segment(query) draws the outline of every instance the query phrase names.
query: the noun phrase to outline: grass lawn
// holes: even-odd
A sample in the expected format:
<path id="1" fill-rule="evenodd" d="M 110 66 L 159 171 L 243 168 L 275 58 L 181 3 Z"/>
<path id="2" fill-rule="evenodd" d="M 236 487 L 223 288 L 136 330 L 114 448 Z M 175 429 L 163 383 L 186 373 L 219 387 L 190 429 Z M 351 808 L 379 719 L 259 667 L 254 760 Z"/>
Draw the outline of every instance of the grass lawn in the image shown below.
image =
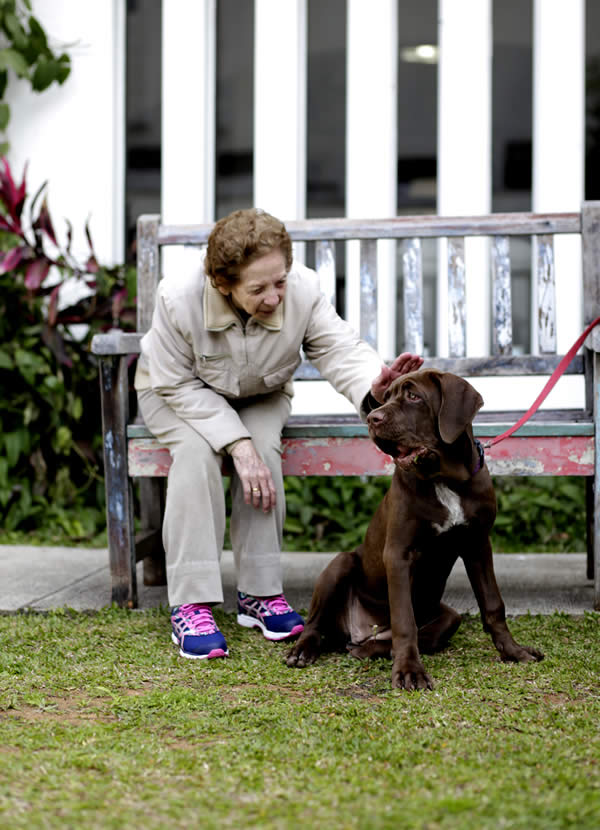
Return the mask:
<path id="1" fill-rule="evenodd" d="M 600 615 L 523 617 L 510 623 L 517 640 L 540 647 L 547 656 L 541 664 L 501 664 L 478 618 L 468 617 L 445 653 L 424 659 L 437 687 L 429 693 L 391 691 L 389 660 L 361 663 L 346 655 L 329 655 L 305 671 L 288 669 L 282 662 L 288 646 L 268 643 L 256 632 L 237 628 L 233 615 L 215 614 L 228 640 L 231 658 L 207 662 L 181 660 L 169 639 L 167 610 L 131 612 L 111 608 L 97 614 L 62 612 L 0 616 L 0 825 L 9 828 L 186 828 L 366 828 L 474 828 L 600 828 Z"/>

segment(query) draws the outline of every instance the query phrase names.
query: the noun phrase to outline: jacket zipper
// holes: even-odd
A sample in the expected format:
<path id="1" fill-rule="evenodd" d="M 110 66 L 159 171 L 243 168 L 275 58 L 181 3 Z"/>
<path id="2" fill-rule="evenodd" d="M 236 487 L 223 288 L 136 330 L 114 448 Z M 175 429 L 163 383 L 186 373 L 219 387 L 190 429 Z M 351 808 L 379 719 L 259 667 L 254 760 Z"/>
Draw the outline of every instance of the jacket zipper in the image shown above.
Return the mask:
<path id="1" fill-rule="evenodd" d="M 198 356 L 202 363 L 206 363 L 214 360 L 226 358 L 230 358 L 232 355 L 224 353 L 223 354 L 209 355 L 203 354 Z"/>

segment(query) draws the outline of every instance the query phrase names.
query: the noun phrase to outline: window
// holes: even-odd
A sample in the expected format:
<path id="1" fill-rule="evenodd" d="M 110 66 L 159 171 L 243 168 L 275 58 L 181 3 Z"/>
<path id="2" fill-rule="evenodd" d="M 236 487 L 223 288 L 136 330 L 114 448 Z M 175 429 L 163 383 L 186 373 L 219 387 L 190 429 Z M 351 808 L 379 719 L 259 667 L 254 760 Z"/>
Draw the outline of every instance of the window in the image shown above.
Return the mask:
<path id="1" fill-rule="evenodd" d="M 585 133 L 586 143 L 585 154 L 585 198 L 589 200 L 600 200 L 600 42 L 597 35 L 600 25 L 600 7 L 596 0 L 587 0 L 586 9 L 586 119 Z"/>
<path id="2" fill-rule="evenodd" d="M 253 203 L 253 119 L 254 3 L 250 0 L 217 0 L 217 31 L 216 58 L 217 62 L 216 123 L 216 150 L 215 215 L 218 219 L 236 209 L 251 207 Z"/>
<path id="3" fill-rule="evenodd" d="M 134 244 L 137 217 L 144 213 L 160 213 L 161 141 L 161 0 L 128 0 L 126 27 L 126 137 L 125 208 L 127 250 L 126 255 L 129 260 L 135 257 Z"/>

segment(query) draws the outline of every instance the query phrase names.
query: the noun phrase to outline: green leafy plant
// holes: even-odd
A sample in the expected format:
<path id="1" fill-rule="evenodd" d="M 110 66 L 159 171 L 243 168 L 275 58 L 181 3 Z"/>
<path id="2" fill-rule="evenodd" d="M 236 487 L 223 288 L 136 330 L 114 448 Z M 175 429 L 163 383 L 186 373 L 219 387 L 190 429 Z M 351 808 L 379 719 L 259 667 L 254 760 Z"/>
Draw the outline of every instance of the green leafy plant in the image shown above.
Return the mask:
<path id="1" fill-rule="evenodd" d="M 585 483 L 583 478 L 571 477 L 540 477 L 500 478 L 495 480 L 498 511 L 493 533 L 494 550 L 501 552 L 526 551 L 586 551 L 585 505 Z"/>
<path id="2" fill-rule="evenodd" d="M 494 480 L 499 510 L 492 534 L 492 544 L 496 552 L 584 551 L 586 547 L 585 534 L 585 484 L 583 478 L 567 477 L 499 477 Z M 284 530 L 284 543 L 287 550 L 321 551 L 352 550 L 362 542 L 369 522 L 389 486 L 390 478 L 359 478 L 289 477 L 285 479 L 287 514 Z"/>
<path id="3" fill-rule="evenodd" d="M 0 0 L 0 88 L 0 133 L 5 133 L 10 117 L 10 106 L 3 100 L 9 78 L 11 72 L 19 78 L 27 81 L 35 92 L 42 92 L 54 83 L 63 84 L 70 74 L 70 56 L 65 52 L 57 53 L 50 47 L 46 33 L 40 23 L 32 14 L 32 5 L 30 0 Z M 9 144 L 5 139 L 0 145 L 0 154 L 6 154 Z"/>
<path id="4" fill-rule="evenodd" d="M 130 267 L 101 268 L 95 255 L 90 230 L 85 226 L 90 252 L 85 264 L 79 263 L 71 252 L 72 228 L 68 225 L 66 246 L 59 245 L 47 204 L 45 183 L 30 202 L 28 223 L 23 220 L 27 197 L 25 173 L 20 184 L 15 183 L 8 161 L 0 159 L 0 246 L 4 249 L 0 259 L 0 394 L 4 403 L 0 420 L 0 514 L 4 530 L 29 529 L 42 521 L 55 522 L 76 530 L 91 525 L 66 519 L 66 508 L 95 507 L 100 522 L 103 491 L 101 472 L 101 422 L 98 399 L 97 365 L 89 351 L 89 341 L 94 332 L 116 326 L 132 327 L 134 316 L 135 271 Z M 77 300 L 68 301 L 65 290 L 68 280 L 78 288 Z"/>
<path id="5" fill-rule="evenodd" d="M 351 550 L 361 543 L 372 515 L 389 487 L 390 477 L 371 478 L 363 477 L 307 477 L 303 478 L 289 477 L 285 479 L 287 515 L 284 530 L 285 549 L 314 551 Z"/>

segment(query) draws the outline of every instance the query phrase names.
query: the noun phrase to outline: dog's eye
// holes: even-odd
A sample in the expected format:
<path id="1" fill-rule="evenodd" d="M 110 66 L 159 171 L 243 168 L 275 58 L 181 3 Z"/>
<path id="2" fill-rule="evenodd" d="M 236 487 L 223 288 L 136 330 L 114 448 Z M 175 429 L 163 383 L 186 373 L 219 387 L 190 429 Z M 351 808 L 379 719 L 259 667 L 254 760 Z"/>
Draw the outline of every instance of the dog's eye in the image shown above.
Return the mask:
<path id="1" fill-rule="evenodd" d="M 421 400 L 420 396 L 419 396 L 410 390 L 407 390 L 406 395 L 407 399 L 413 401 L 419 401 Z"/>

